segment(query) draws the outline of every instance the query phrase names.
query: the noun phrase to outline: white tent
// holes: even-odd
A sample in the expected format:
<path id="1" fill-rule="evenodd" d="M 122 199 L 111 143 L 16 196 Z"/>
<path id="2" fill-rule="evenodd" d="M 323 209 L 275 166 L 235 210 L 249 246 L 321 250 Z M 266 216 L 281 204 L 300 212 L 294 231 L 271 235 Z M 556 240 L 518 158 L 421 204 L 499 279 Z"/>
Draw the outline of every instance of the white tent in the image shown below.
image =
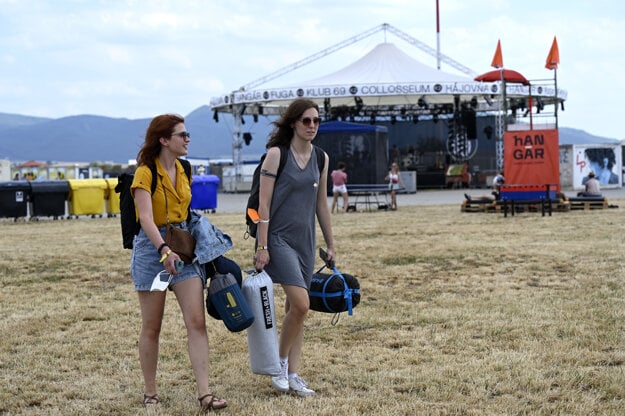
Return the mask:
<path id="1" fill-rule="evenodd" d="M 418 118 L 429 117 L 453 118 L 462 108 L 474 112 L 489 112 L 505 115 L 508 108 L 518 105 L 522 107 L 527 106 L 527 98 L 532 97 L 537 108 L 565 101 L 567 95 L 566 91 L 557 89 L 553 82 L 533 85 L 510 84 L 504 81 L 478 82 L 474 80 L 477 73 L 387 24 L 379 27 L 329 48 L 228 94 L 211 98 L 211 106 L 217 119 L 219 112 L 232 113 L 234 117 L 233 134 L 233 157 L 236 167 L 240 162 L 240 150 L 242 146 L 241 119 L 242 115 L 277 115 L 294 100 L 300 98 L 309 98 L 319 105 L 321 114 L 330 119 L 370 120 L 375 123 L 376 118 L 397 116 Z M 391 43 L 381 43 L 361 58 L 343 68 L 316 79 L 299 82 L 293 85 L 262 88 L 263 84 L 366 37 L 381 30 L 388 31 L 429 53 L 466 75 L 455 75 L 427 66 L 412 58 Z M 496 132 L 496 138 L 502 140 L 504 127 Z M 511 100 L 522 100 L 518 104 Z"/>
<path id="2" fill-rule="evenodd" d="M 457 100 L 471 102 L 478 111 L 498 111 L 497 98 L 502 94 L 502 82 L 478 82 L 473 79 L 478 74 L 447 57 L 447 61 L 466 74 L 465 76 L 448 73 L 425 65 L 405 53 L 392 43 L 381 43 L 364 56 L 343 68 L 316 79 L 303 81 L 290 85 L 276 87 L 260 88 L 262 84 L 304 65 L 300 62 L 276 72 L 276 77 L 268 76 L 223 96 L 210 98 L 213 111 L 244 114 L 279 114 L 281 108 L 288 106 L 292 100 L 303 97 L 312 99 L 321 106 L 325 103 L 323 111 L 344 106 L 351 107 L 360 107 L 360 115 L 367 115 L 375 111 L 379 114 L 403 108 L 415 114 L 431 114 L 435 112 L 448 112 Z M 554 86 L 536 85 L 528 86 L 507 83 L 505 94 L 508 98 L 533 96 L 542 98 L 543 105 L 566 99 L 567 94 L 565 90 L 556 91 Z M 404 38 L 408 36 L 387 25 L 383 25 L 379 30 L 390 30 L 401 33 Z M 318 60 L 329 53 L 320 53 L 312 56 Z M 426 48 L 413 38 L 413 43 L 422 48 Z M 426 52 L 435 53 L 431 49 Z"/>

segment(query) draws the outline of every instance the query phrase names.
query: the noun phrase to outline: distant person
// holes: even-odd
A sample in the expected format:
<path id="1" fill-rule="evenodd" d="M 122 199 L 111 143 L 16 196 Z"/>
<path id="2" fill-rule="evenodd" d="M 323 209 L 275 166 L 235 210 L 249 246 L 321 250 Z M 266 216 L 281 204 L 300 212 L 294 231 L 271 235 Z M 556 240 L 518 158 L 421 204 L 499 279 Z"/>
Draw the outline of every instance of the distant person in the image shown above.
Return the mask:
<path id="1" fill-rule="evenodd" d="M 346 164 L 343 162 L 338 162 L 337 169 L 332 171 L 331 175 L 333 184 L 333 199 L 331 211 L 333 213 L 336 207 L 338 213 L 338 197 L 340 193 L 343 198 L 343 212 L 347 212 L 348 204 L 348 193 L 346 185 L 348 178 L 346 171 Z"/>
<path id="2" fill-rule="evenodd" d="M 501 186 L 505 183 L 505 179 L 503 170 L 502 169 L 493 179 L 492 186 L 493 190 L 492 194 L 493 194 L 496 200 L 500 199 L 500 192 Z"/>
<path id="3" fill-rule="evenodd" d="M 465 192 L 464 196 L 466 200 L 470 203 L 491 203 L 495 201 L 495 199 L 493 196 L 485 195 L 477 196 L 479 197 L 472 196 Z"/>
<path id="4" fill-rule="evenodd" d="M 385 179 L 388 183 L 391 199 L 391 205 L 390 210 L 397 210 L 397 199 L 396 195 L 398 190 L 405 188 L 401 177 L 399 169 L 398 164 L 394 162 L 391 166 L 391 168 Z"/>
<path id="5" fill-rule="evenodd" d="M 17 181 L 21 178 L 20 177 L 19 173 L 15 173 L 13 180 L 16 181 Z"/>
<path id="6" fill-rule="evenodd" d="M 600 189 L 600 184 L 599 180 L 595 177 L 595 173 L 591 170 L 588 174 L 588 178 L 585 184 L 585 190 L 577 194 L 578 197 L 601 197 L 602 195 Z"/>

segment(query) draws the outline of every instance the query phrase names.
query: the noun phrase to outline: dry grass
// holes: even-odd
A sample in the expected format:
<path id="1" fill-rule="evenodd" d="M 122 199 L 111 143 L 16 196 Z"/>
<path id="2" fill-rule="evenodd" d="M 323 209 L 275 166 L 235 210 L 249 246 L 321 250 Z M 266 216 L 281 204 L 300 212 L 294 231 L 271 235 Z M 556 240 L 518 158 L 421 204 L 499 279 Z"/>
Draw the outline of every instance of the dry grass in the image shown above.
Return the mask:
<path id="1" fill-rule="evenodd" d="M 305 399 L 273 393 L 268 378 L 249 372 L 246 335 L 229 333 L 221 323 L 208 318 L 213 388 L 231 402 L 221 415 L 512 415 L 559 414 L 564 415 L 621 414 L 625 405 L 624 375 L 624 277 L 623 268 L 625 209 L 555 213 L 552 218 L 529 213 L 507 218 L 497 214 L 462 214 L 457 206 L 400 207 L 400 211 L 337 215 L 333 217 L 341 270 L 358 276 L 364 297 L 351 318 L 344 314 L 337 326 L 330 326 L 331 314 L 311 313 L 307 323 L 305 356 L 301 372 L 318 392 L 318 397 Z M 140 320 L 138 303 L 128 276 L 129 251 L 121 248 L 119 219 L 83 219 L 66 221 L 0 222 L 0 313 L 0 415 L 141 415 L 142 384 L 136 346 Z M 197 414 L 193 377 L 187 357 L 185 333 L 175 298 L 168 297 L 158 378 L 163 405 L 159 414 L 184 415 Z M 244 227 L 241 214 L 212 214 L 209 219 L 233 237 L 236 247 L 228 254 L 245 268 L 251 267 L 252 243 L 242 239 Z M 283 304 L 282 290 L 276 290 L 277 304 Z"/>

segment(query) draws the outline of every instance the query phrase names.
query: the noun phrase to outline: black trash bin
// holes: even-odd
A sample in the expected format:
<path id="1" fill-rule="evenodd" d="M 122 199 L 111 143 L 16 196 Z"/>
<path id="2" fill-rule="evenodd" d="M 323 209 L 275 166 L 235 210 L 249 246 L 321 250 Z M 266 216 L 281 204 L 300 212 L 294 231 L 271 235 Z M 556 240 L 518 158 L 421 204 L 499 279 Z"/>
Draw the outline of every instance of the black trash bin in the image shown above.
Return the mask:
<path id="1" fill-rule="evenodd" d="M 11 181 L 9 182 L 0 182 L 0 217 L 9 218 L 13 218 L 26 217 L 28 214 L 28 201 L 30 197 L 31 186 L 29 181 Z"/>
<path id="2" fill-rule="evenodd" d="M 46 217 L 52 217 L 57 218 L 66 215 L 66 202 L 68 198 L 70 189 L 68 181 L 64 180 L 55 180 L 53 181 L 35 181 L 31 182 L 31 193 L 32 209 L 31 216 L 37 217 L 41 216 Z"/>

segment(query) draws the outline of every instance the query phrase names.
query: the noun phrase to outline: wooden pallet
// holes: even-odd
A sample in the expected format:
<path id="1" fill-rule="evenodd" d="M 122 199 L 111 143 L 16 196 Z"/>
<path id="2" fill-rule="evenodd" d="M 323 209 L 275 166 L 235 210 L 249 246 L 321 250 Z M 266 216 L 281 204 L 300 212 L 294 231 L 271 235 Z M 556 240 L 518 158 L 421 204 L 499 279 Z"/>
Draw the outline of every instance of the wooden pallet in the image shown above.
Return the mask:
<path id="1" fill-rule="evenodd" d="M 470 201 L 464 200 L 461 205 L 461 212 L 498 212 L 497 210 L 498 206 L 495 205 L 494 202 L 480 202 Z"/>
<path id="2" fill-rule="evenodd" d="M 480 212 L 503 213 L 504 207 L 502 201 L 492 202 L 470 202 L 466 200 L 461 204 L 461 212 Z M 568 201 L 552 201 L 552 210 L 558 212 L 565 212 L 570 211 L 571 207 Z M 516 204 L 517 212 L 541 212 L 540 208 L 536 206 L 535 202 L 530 204 Z M 507 209 L 511 210 L 510 205 Z M 534 206 L 527 206 L 532 205 Z"/>
<path id="3" fill-rule="evenodd" d="M 584 210 L 607 209 L 608 207 L 608 202 L 607 198 L 600 199 L 594 198 L 569 198 L 569 204 L 571 210 Z"/>

